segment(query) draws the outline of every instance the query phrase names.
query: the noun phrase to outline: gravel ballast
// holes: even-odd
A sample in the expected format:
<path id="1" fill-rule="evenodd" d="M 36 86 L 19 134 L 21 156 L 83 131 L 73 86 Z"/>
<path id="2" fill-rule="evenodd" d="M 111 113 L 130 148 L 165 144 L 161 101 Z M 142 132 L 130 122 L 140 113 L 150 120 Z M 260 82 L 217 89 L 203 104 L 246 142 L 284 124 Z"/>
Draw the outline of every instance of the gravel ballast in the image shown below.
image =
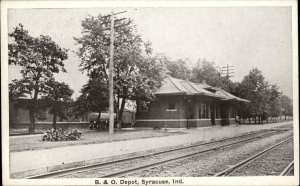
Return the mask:
<path id="1" fill-rule="evenodd" d="M 161 166 L 146 170 L 133 174 L 128 175 L 128 177 L 191 177 L 195 177 L 212 176 L 215 174 L 224 170 L 265 149 L 265 148 L 275 144 L 290 136 L 293 133 L 289 131 L 273 136 L 263 139 L 245 144 L 238 145 L 225 149 L 220 150 L 202 155 L 196 156 L 179 161 L 171 163 Z"/>
<path id="2" fill-rule="evenodd" d="M 83 171 L 79 173 L 57 176 L 59 177 L 68 178 L 72 178 L 101 177 L 104 175 L 121 170 L 136 167 L 163 160 L 169 159 L 173 157 L 177 157 L 197 151 L 200 151 L 219 146 L 220 144 L 213 144 L 211 145 L 205 146 L 201 148 L 197 148 L 187 149 L 166 154 L 157 155 L 152 157 L 152 156 L 141 159 L 134 160 L 127 162 L 111 165 L 106 166 L 98 168 L 91 169 L 87 171 Z M 159 173 L 158 175 L 154 175 L 150 174 L 149 176 L 162 176 L 161 172 L 160 167 L 167 167 L 167 168 L 171 165 L 177 165 L 181 167 L 180 162 L 184 162 L 187 160 L 182 160 L 180 161 L 174 162 L 167 164 L 164 166 L 153 168 L 149 170 L 141 171 L 141 173 L 145 172 L 149 173 L 154 172 L 156 172 L 157 169 Z M 177 176 L 177 173 L 178 172 L 174 172 L 173 171 L 171 175 L 169 175 L 168 171 L 163 171 L 167 174 L 166 176 Z M 202 157 L 206 157 L 207 155 L 203 154 L 205 155 L 200 155 L 192 158 L 188 158 L 187 161 L 192 160 L 195 158 L 202 156 Z M 227 144 L 228 144 L 233 142 L 234 140 L 233 140 L 232 140 L 221 144 Z M 136 174 L 131 174 L 130 177 L 133 176 L 140 176 Z M 141 176 L 148 176 L 148 174 L 144 175 Z M 240 138 L 239 140 L 235 140 L 236 142 L 237 141 L 241 140 Z M 211 155 L 213 153 L 207 153 Z M 220 150 L 222 151 L 227 150 L 223 149 L 225 150 Z M 281 136 L 282 134 L 278 135 Z"/>
<path id="3" fill-rule="evenodd" d="M 231 176 L 246 176 L 244 175 L 253 176 L 273 175 L 275 176 L 280 174 L 289 164 L 293 159 L 293 141 L 288 142 L 281 145 L 277 148 L 272 150 L 258 158 L 252 162 L 241 168 L 236 170 L 229 175 Z"/>

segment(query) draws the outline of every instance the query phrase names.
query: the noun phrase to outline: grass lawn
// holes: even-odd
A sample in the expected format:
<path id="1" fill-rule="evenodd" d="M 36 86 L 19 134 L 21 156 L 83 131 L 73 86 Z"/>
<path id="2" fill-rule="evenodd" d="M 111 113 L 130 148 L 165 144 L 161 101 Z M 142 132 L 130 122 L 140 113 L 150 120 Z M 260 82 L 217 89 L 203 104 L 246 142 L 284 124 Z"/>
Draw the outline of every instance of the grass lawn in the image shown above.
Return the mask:
<path id="1" fill-rule="evenodd" d="M 186 134 L 184 131 L 169 131 L 165 132 L 163 129 L 157 130 L 141 130 L 139 129 L 137 130 L 129 130 L 115 131 L 115 133 L 111 135 L 106 131 L 88 131 L 84 132 L 80 140 L 74 141 L 56 141 L 52 142 L 46 141 L 42 141 L 42 135 L 12 137 L 9 140 L 10 152 L 23 151 L 32 150 L 47 149 L 61 147 L 78 145 L 93 144 L 109 142 L 116 141 L 129 140 L 146 138 L 157 137 Z"/>
<path id="2" fill-rule="evenodd" d="M 10 136 L 17 135 L 25 135 L 29 134 L 29 129 L 27 128 L 10 128 L 9 130 L 9 134 Z M 43 130 L 44 131 L 46 130 L 39 129 L 35 129 L 35 133 L 38 134 L 43 134 Z"/>

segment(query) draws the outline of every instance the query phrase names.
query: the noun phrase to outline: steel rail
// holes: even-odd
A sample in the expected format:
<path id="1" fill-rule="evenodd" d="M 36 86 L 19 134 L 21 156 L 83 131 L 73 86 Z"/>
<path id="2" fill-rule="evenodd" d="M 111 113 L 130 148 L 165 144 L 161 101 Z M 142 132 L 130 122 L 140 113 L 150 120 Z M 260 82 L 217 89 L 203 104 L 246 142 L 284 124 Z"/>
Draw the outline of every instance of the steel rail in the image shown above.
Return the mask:
<path id="1" fill-rule="evenodd" d="M 294 159 L 291 163 L 290 161 L 290 164 L 281 172 L 279 176 L 287 176 L 288 174 L 294 166 Z"/>
<path id="2" fill-rule="evenodd" d="M 273 130 L 263 130 L 265 131 L 260 131 L 243 135 L 236 136 L 219 140 L 213 141 L 197 144 L 171 149 L 166 150 L 147 154 L 145 155 L 140 155 L 122 159 L 109 161 L 105 162 L 88 165 L 81 166 L 57 171 L 50 172 L 43 174 L 31 176 L 26 177 L 26 179 L 35 179 L 46 178 L 55 176 L 60 175 L 66 175 L 73 174 L 73 172 L 80 172 L 89 171 L 85 169 L 99 168 L 98 167 L 109 165 L 112 164 L 120 163 L 128 161 L 152 156 L 167 153 L 195 147 L 207 145 L 212 144 L 219 143 L 231 140 L 237 139 L 242 137 L 246 137 L 262 133 L 266 133 L 266 134 L 241 141 L 240 143 L 254 139 L 260 138 L 267 135 L 274 134 L 281 131 Z M 230 146 L 236 144 L 238 143 L 232 143 L 234 144 L 230 144 Z M 210 150 L 210 151 L 214 150 L 214 148 Z M 185 158 L 187 157 L 182 157 Z"/>
<path id="3" fill-rule="evenodd" d="M 220 147 L 215 147 L 205 150 L 194 153 L 192 153 L 182 156 L 161 161 L 146 165 L 133 168 L 121 171 L 115 172 L 116 173 L 107 174 L 103 176 L 100 177 L 104 178 L 122 176 L 131 173 L 147 169 L 163 165 L 164 164 L 184 159 L 198 155 L 203 154 L 214 151 L 218 150 L 235 145 L 246 142 L 269 135 L 270 134 L 266 134 L 264 135 L 263 135 L 255 137 L 240 141 L 224 145 L 218 146 Z"/>
<path id="4" fill-rule="evenodd" d="M 278 147 L 284 143 L 285 143 L 293 139 L 293 137 L 289 137 L 289 138 L 282 141 L 262 151 L 239 163 L 225 170 L 214 175 L 214 177 L 228 176 L 226 175 L 228 175 L 234 171 L 250 163 L 263 155 L 268 152 Z"/>

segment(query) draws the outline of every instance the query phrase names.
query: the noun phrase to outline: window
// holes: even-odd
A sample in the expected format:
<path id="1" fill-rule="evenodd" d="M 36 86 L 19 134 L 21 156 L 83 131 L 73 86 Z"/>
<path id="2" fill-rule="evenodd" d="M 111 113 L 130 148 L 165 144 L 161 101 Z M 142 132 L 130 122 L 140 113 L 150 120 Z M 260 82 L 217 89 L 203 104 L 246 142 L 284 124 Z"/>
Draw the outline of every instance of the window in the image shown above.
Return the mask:
<path id="1" fill-rule="evenodd" d="M 177 109 L 176 108 L 176 104 L 173 102 L 169 102 L 168 104 L 167 111 L 176 111 Z"/>
<path id="2" fill-rule="evenodd" d="M 199 109 L 199 119 L 209 119 L 210 115 L 210 105 L 208 104 L 204 104 L 202 103 L 198 106 L 200 106 Z"/>

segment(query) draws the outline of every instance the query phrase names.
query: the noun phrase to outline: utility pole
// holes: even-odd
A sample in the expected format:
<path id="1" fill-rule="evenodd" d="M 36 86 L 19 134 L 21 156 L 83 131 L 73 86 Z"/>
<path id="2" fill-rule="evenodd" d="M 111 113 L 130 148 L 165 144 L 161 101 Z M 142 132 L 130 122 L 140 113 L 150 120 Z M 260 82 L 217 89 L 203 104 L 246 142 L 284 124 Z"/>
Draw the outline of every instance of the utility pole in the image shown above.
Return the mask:
<path id="1" fill-rule="evenodd" d="M 233 77 L 234 70 L 233 67 L 235 66 L 229 66 L 227 63 L 227 66 L 222 67 L 222 74 L 220 75 L 225 75 L 222 77 L 226 77 L 226 78 L 228 81 L 230 77 Z M 227 86 L 227 92 L 229 92 L 229 86 L 227 81 L 226 80 Z"/>
<path id="2" fill-rule="evenodd" d="M 225 77 L 229 79 L 231 77 L 233 77 L 234 70 L 233 67 L 235 66 L 229 66 L 227 63 L 227 66 L 222 67 L 222 74 L 222 75 L 226 75 L 222 77 Z M 224 73 L 225 71 L 225 74 L 223 74 Z"/>
<path id="3" fill-rule="evenodd" d="M 109 133 L 112 134 L 114 133 L 114 100 L 113 85 L 114 69 L 113 71 L 114 63 L 113 59 L 114 55 L 114 36 L 115 22 L 124 20 L 125 18 L 115 20 L 115 15 L 121 14 L 126 12 L 128 11 L 119 12 L 114 14 L 113 10 L 111 13 L 111 15 L 103 16 L 103 18 L 108 17 L 110 17 L 110 28 L 103 29 L 103 31 L 111 29 L 110 30 L 110 52 L 109 71 Z M 131 23 L 130 20 L 127 24 L 119 25 L 115 28 L 118 28 L 129 25 Z M 105 22 L 101 24 L 104 24 L 109 22 Z"/>
<path id="4" fill-rule="evenodd" d="M 109 71 L 109 133 L 112 134 L 114 133 L 114 105 L 113 88 L 113 69 L 114 61 L 113 63 L 114 47 L 114 14 L 112 10 L 111 17 L 110 40 L 110 54 Z"/>

